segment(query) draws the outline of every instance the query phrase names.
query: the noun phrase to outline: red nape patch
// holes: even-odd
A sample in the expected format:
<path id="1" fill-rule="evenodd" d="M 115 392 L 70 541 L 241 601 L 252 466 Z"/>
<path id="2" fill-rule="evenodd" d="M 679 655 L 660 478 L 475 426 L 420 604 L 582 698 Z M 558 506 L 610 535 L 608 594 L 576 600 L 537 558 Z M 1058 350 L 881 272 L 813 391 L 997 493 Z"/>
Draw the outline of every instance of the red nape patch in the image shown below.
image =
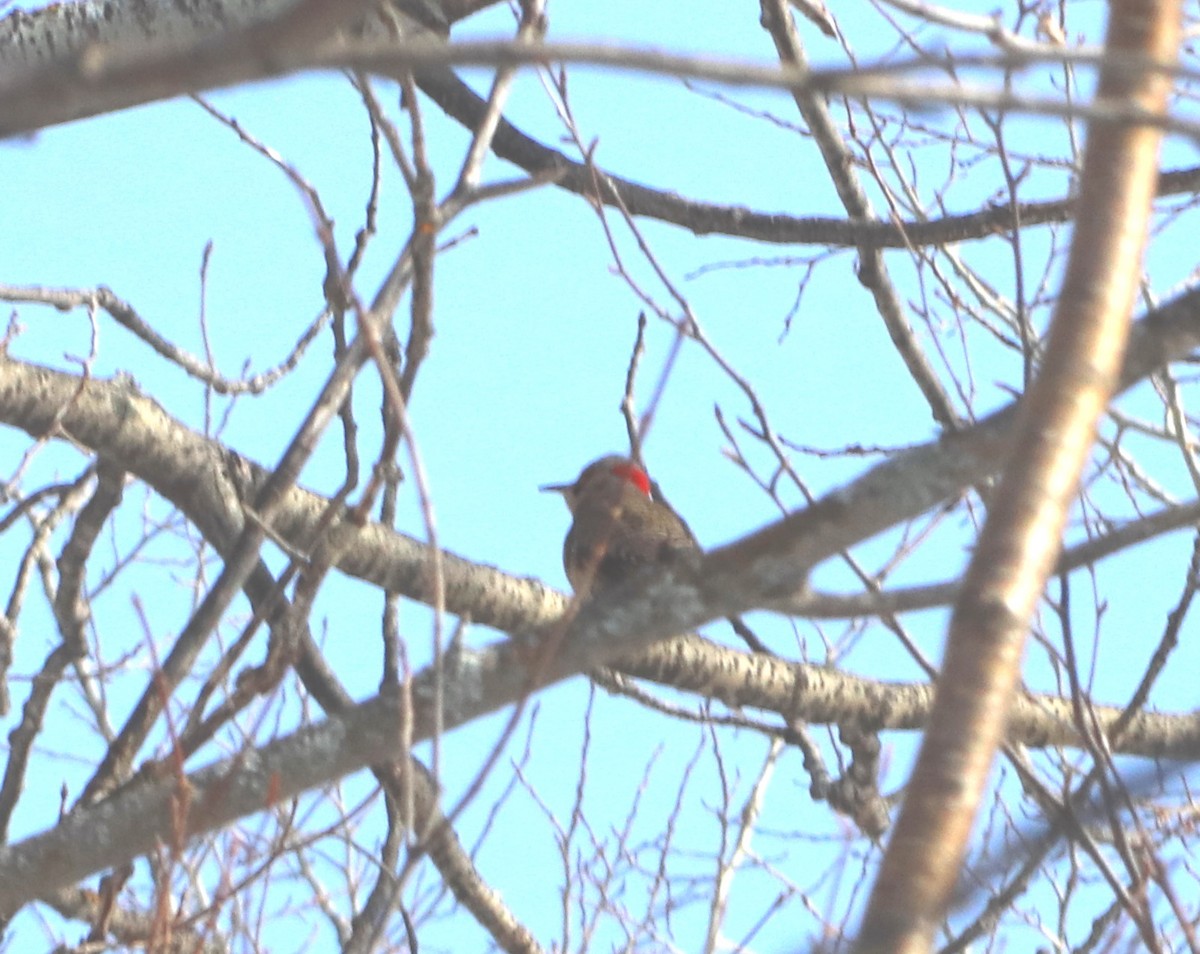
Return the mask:
<path id="1" fill-rule="evenodd" d="M 649 477 L 642 469 L 631 463 L 620 463 L 613 468 L 614 474 L 627 480 L 635 485 L 646 496 L 651 496 L 651 486 Z"/>

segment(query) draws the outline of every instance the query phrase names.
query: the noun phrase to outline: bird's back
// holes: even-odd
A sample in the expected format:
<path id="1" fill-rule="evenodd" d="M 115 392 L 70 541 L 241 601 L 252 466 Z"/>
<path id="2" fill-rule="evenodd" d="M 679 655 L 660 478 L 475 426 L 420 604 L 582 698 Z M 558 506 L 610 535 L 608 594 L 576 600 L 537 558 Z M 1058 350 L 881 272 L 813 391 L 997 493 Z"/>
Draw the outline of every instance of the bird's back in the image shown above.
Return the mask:
<path id="1" fill-rule="evenodd" d="M 688 527 L 668 506 L 654 501 L 629 485 L 608 494 L 595 494 L 579 501 L 564 549 L 564 565 L 568 578 L 576 592 L 597 591 L 623 582 L 645 568 L 670 564 L 698 555 L 699 549 Z"/>

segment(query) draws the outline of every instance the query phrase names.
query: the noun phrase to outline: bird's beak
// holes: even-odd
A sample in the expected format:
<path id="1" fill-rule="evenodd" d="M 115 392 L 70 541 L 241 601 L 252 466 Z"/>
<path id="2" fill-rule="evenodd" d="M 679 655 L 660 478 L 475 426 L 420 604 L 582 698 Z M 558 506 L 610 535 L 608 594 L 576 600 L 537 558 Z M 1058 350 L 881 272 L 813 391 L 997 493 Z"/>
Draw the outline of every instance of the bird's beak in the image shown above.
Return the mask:
<path id="1" fill-rule="evenodd" d="M 543 485 L 539 487 L 540 492 L 549 492 L 561 494 L 565 494 L 572 489 L 573 485 L 571 484 L 565 484 L 561 485 Z"/>

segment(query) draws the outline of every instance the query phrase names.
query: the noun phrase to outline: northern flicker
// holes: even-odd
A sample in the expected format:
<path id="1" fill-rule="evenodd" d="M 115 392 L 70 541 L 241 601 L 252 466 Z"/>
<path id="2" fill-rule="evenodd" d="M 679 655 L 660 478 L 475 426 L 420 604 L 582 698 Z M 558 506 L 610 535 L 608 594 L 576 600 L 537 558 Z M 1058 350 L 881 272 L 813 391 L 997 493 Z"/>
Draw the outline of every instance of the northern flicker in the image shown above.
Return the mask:
<path id="1" fill-rule="evenodd" d="M 684 521 L 666 504 L 654 498 L 650 478 L 642 468 L 629 458 L 611 454 L 588 465 L 573 484 L 543 486 L 541 490 L 561 493 L 574 519 L 564 544 L 563 562 L 567 577 L 577 594 L 585 595 L 625 581 L 641 568 L 697 559 L 701 552 L 698 543 Z"/>
<path id="2" fill-rule="evenodd" d="M 566 574 L 577 596 L 586 596 L 625 581 L 642 568 L 698 560 L 703 552 L 687 524 L 664 500 L 644 469 L 627 457 L 612 454 L 588 464 L 573 484 L 543 486 L 540 490 L 561 493 L 574 519 L 564 544 L 563 561 Z M 736 634 L 755 652 L 771 652 L 738 616 L 727 617 Z"/>

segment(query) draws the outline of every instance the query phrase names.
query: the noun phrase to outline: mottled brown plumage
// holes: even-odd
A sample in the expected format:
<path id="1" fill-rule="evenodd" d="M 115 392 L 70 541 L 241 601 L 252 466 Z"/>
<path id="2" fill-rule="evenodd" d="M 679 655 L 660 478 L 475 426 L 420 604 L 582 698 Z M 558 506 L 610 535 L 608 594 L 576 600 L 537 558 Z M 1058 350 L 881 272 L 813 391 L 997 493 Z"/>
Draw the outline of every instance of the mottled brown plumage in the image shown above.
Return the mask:
<path id="1" fill-rule="evenodd" d="M 643 568 L 698 561 L 703 554 L 688 525 L 664 501 L 645 471 L 631 459 L 612 454 L 590 463 L 573 484 L 544 486 L 540 489 L 561 494 L 574 518 L 564 544 L 563 559 L 565 572 L 577 596 L 584 597 L 628 580 Z M 738 616 L 727 617 L 735 632 L 756 652 L 770 652 Z"/>
<path id="2" fill-rule="evenodd" d="M 545 486 L 541 489 L 562 494 L 574 518 L 564 544 L 563 563 L 569 581 L 577 594 L 585 594 L 621 583 L 643 568 L 670 564 L 699 557 L 700 549 L 689 528 L 669 506 L 653 499 L 651 481 L 643 469 L 627 457 L 610 455 L 589 464 L 573 484 Z"/>

